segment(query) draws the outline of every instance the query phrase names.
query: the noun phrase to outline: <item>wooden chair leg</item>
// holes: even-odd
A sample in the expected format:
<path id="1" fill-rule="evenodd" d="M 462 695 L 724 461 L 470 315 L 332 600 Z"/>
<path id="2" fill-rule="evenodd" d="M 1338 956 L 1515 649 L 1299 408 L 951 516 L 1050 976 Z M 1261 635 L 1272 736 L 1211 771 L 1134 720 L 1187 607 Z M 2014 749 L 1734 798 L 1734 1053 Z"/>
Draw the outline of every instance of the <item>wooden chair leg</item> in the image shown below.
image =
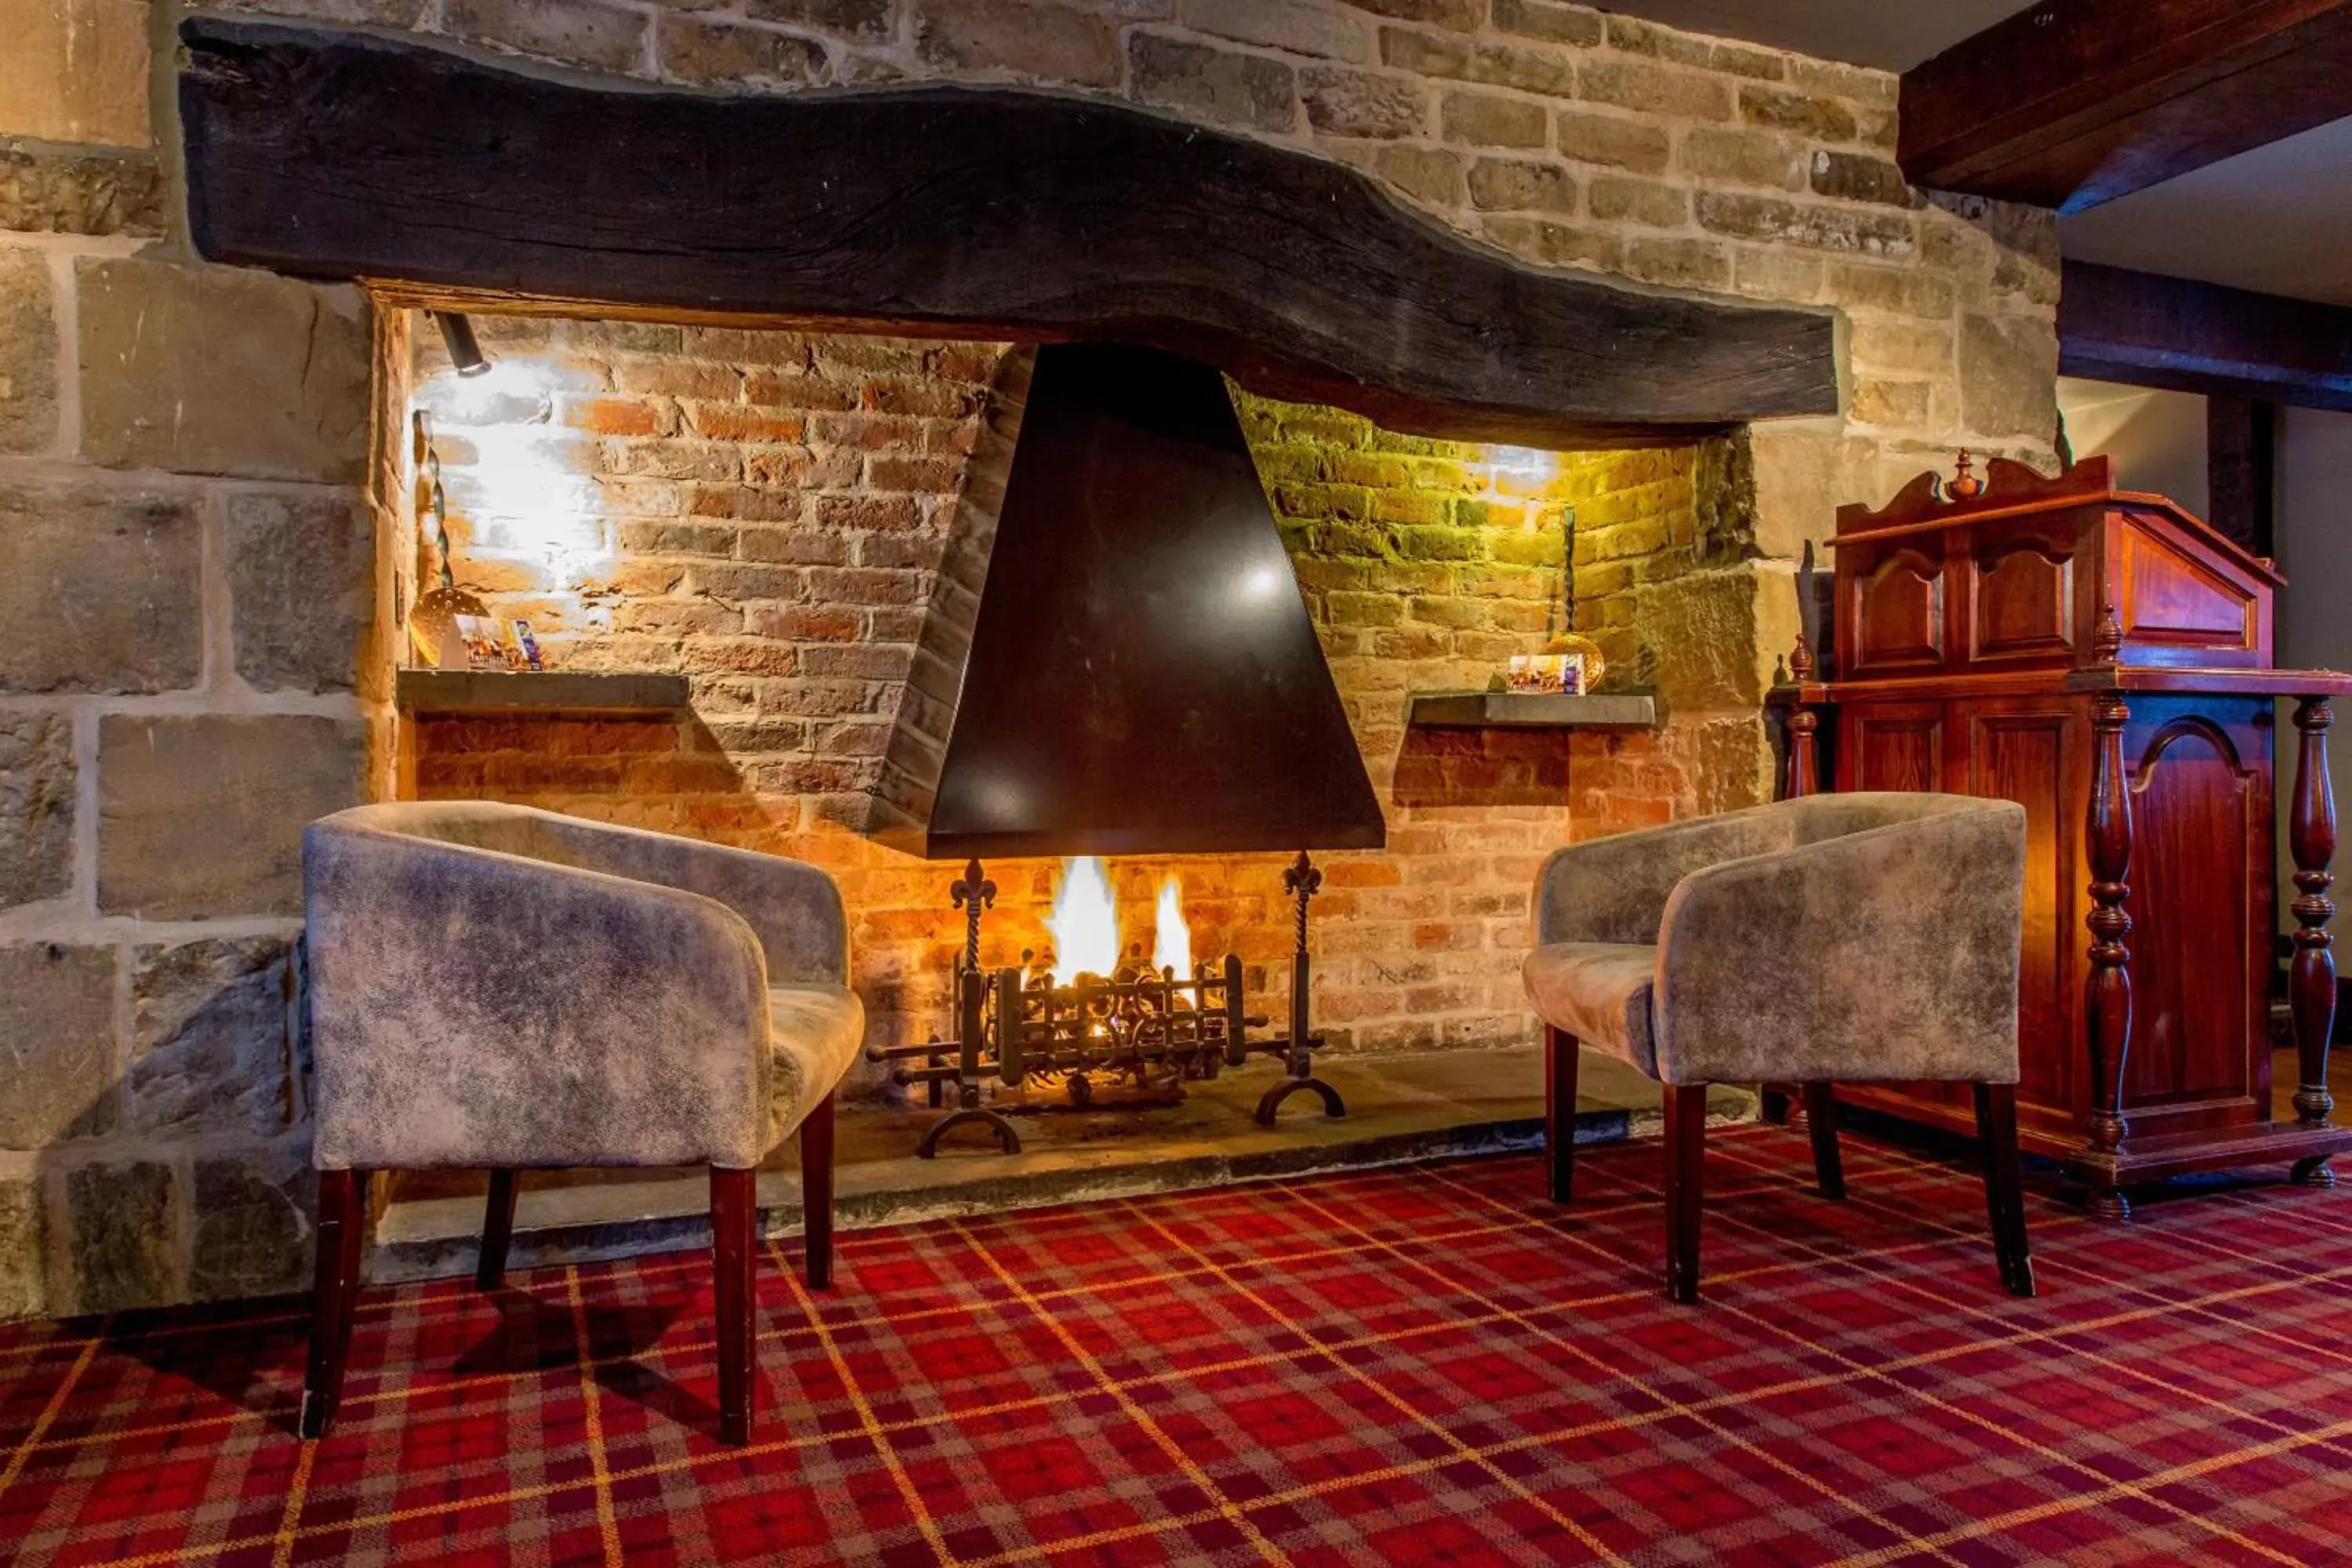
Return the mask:
<path id="1" fill-rule="evenodd" d="M 1666 1246 L 1666 1294 L 1672 1301 L 1687 1304 L 1698 1301 L 1699 1258 L 1706 1088 L 1706 1084 L 1664 1086 Z"/>
<path id="2" fill-rule="evenodd" d="M 835 1100 L 830 1090 L 806 1117 L 800 1129 L 804 1262 L 807 1282 L 811 1289 L 827 1289 L 832 1283 L 835 1156 Z"/>
<path id="3" fill-rule="evenodd" d="M 723 1441 L 737 1445 L 748 1443 L 755 1412 L 753 1280 L 758 1245 L 756 1170 L 709 1167 L 709 1178 L 718 1341 L 719 1435 Z"/>
<path id="4" fill-rule="evenodd" d="M 1545 1030 L 1547 1167 L 1549 1196 L 1552 1202 L 1566 1204 L 1570 1200 L 1580 1055 L 1578 1037 L 1547 1024 Z"/>
<path id="5" fill-rule="evenodd" d="M 513 1227 L 518 1187 L 518 1173 L 512 1169 L 495 1169 L 491 1173 L 476 1279 L 478 1289 L 487 1292 L 499 1289 L 503 1283 Z"/>
<path id="6" fill-rule="evenodd" d="M 1820 1194 L 1831 1200 L 1843 1200 L 1846 1195 L 1837 1130 L 1836 1107 L 1832 1085 L 1826 1082 L 1809 1082 L 1803 1085 L 1802 1093 Z"/>
<path id="7" fill-rule="evenodd" d="M 306 1439 L 323 1437 L 334 1415 L 342 1390 L 357 1300 L 365 1217 L 366 1172 L 330 1169 L 320 1173 L 319 1218 L 312 1320 L 304 1388 L 298 1420 L 299 1436 Z"/>
<path id="8" fill-rule="evenodd" d="M 1988 1213 L 2003 1286 L 2012 1295 L 2030 1298 L 2036 1294 L 2021 1180 L 2014 1085 L 1978 1084 L 1973 1086 L 1977 1121 L 1983 1148 Z"/>

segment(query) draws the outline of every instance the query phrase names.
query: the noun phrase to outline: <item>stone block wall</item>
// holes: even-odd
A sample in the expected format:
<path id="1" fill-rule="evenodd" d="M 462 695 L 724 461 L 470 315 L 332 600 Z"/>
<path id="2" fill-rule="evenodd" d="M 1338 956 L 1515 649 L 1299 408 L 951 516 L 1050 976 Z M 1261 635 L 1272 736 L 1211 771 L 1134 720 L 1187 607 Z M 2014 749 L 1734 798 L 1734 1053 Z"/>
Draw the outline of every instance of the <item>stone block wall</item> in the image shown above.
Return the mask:
<path id="1" fill-rule="evenodd" d="M 317 289 L 260 273 L 194 265 L 170 236 L 172 202 L 149 117 L 151 14 L 139 0 L 0 1 L 0 1316 L 82 1312 L 289 1287 L 306 1268 L 308 1140 L 290 1016 L 301 823 L 367 794 L 379 653 L 362 658 L 377 618 L 374 531 L 359 490 L 367 446 L 367 310 L 355 290 Z"/>
<path id="2" fill-rule="evenodd" d="M 476 327 L 498 363 L 486 376 L 456 377 L 429 331 L 416 334 L 415 394 L 441 462 L 456 580 L 502 614 L 530 619 L 551 664 L 685 672 L 694 689 L 691 718 L 431 717 L 418 724 L 413 777 L 423 796 L 493 796 L 727 840 L 827 864 L 851 909 L 855 974 L 881 1042 L 950 1031 L 945 979 L 962 926 L 945 896 L 959 867 L 923 864 L 861 837 L 983 427 L 1005 417 L 1006 346 L 640 324 L 478 319 Z M 1534 866 L 1572 834 L 1661 820 L 1700 804 L 1677 738 L 1713 712 L 1760 738 L 1752 702 L 1692 684 L 1666 739 L 1412 730 L 1405 723 L 1412 691 L 1478 686 L 1570 622 L 1564 579 L 1576 534 L 1577 618 L 1643 684 L 1689 664 L 1676 649 L 1654 647 L 1630 604 L 1707 570 L 1702 519 L 1727 511 L 1726 443 L 1672 450 L 1553 453 L 1400 437 L 1352 414 L 1239 394 L 1237 409 L 1391 829 L 1389 852 L 1332 858 L 1318 939 L 1318 1017 L 1344 1048 L 1507 1043 L 1530 1035 L 1517 981 Z M 1265 1001 L 1287 981 L 1277 856 L 1118 861 L 1111 867 L 1130 938 L 1144 940 L 1158 880 L 1172 869 L 1185 880 L 1198 952 L 1239 952 Z M 992 963 L 1044 945 L 1053 862 L 991 864 L 1003 894 L 990 926 Z M 1755 790 L 1754 755 L 1716 763 L 1720 791 Z"/>

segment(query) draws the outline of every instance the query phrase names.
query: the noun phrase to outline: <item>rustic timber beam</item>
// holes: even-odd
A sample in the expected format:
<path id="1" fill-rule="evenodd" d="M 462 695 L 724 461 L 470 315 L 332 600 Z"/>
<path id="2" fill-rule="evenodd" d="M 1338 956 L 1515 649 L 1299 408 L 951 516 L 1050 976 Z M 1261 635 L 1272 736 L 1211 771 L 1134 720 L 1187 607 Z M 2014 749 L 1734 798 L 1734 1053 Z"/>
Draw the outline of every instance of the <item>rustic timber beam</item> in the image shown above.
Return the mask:
<path id="1" fill-rule="evenodd" d="M 1906 72 L 1902 79 L 1898 160 L 1908 180 L 1916 184 L 2077 211 L 2352 113 L 2352 0 L 2041 0 Z"/>
<path id="2" fill-rule="evenodd" d="M 1006 88 L 948 87 L 733 98 L 526 74 L 442 47 L 334 29 L 194 17 L 184 24 L 180 88 L 193 238 L 203 256 L 314 278 L 388 280 L 396 298 L 677 319 L 830 324 L 838 328 L 1027 341 L 1118 339 L 1205 360 L 1260 391 L 1340 404 L 1406 431 L 1542 446 L 1694 439 L 1748 419 L 1837 410 L 1832 315 L 1678 297 L 1524 264 L 1405 209 L 1346 165 L 1118 105 Z"/>
<path id="3" fill-rule="evenodd" d="M 2108 381 L 2329 409 L 2352 410 L 2352 309 L 2082 262 L 2063 263 L 2058 320 L 2061 373 Z"/>

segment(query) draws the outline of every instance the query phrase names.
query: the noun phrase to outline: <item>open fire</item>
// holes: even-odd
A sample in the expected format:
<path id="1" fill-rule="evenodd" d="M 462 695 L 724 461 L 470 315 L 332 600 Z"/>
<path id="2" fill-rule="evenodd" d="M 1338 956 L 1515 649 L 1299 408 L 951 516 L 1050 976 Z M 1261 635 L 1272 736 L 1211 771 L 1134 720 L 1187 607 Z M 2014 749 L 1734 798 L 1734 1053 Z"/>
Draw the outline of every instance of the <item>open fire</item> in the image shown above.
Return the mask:
<path id="1" fill-rule="evenodd" d="M 1145 1097 L 1181 1098 L 1185 1079 L 1213 1078 L 1222 1067 L 1239 1067 L 1254 1053 L 1281 1057 L 1286 1075 L 1261 1099 L 1255 1120 L 1271 1126 L 1280 1102 L 1295 1090 L 1312 1089 L 1333 1117 L 1346 1114 L 1338 1092 L 1311 1076 L 1310 1051 L 1323 1042 L 1307 1028 L 1307 908 L 1322 879 L 1303 852 L 1283 876 L 1294 906 L 1295 931 L 1288 1033 L 1267 1040 L 1250 1037 L 1270 1020 L 1244 1013 L 1242 963 L 1230 952 L 1215 963 L 1194 962 L 1180 879 L 1171 873 L 1160 885 L 1154 910 L 1151 963 L 1142 962 L 1142 943 L 1122 944 L 1116 900 L 1102 860 L 1089 856 L 1066 860 L 1047 925 L 1054 943 L 1050 955 L 1022 952 L 1019 966 L 983 967 L 981 927 L 998 890 L 974 858 L 950 890 L 951 902 L 966 915 L 966 941 L 954 967 L 959 1039 L 868 1049 L 869 1060 L 893 1063 L 892 1080 L 902 1087 L 923 1086 L 933 1107 L 944 1107 L 951 1086 L 957 1105 L 925 1131 L 916 1152 L 929 1159 L 945 1132 L 969 1122 L 987 1126 L 1007 1153 L 1020 1151 L 1019 1134 L 1003 1112 L 983 1101 L 989 1081 L 1008 1091 L 1058 1083 L 1073 1106 L 1091 1106 L 1097 1080 L 1129 1079 Z"/>

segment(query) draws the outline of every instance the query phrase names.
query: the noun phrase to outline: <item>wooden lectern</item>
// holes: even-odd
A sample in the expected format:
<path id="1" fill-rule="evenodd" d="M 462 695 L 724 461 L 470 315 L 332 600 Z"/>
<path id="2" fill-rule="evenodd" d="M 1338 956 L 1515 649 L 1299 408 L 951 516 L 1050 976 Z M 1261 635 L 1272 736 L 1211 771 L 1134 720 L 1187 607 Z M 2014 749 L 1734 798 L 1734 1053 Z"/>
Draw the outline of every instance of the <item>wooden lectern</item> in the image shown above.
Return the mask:
<path id="1" fill-rule="evenodd" d="M 1816 789 L 1823 715 L 1837 790 L 1938 790 L 2016 800 L 2029 811 L 2028 877 L 2021 972 L 2020 1119 L 2024 1148 L 2063 1160 L 2101 1215 L 2128 1217 L 2127 1185 L 2194 1172 L 2285 1163 L 2305 1184 L 2331 1184 L 2327 1156 L 2352 1144 L 2352 1129 L 2331 1123 L 2326 1069 L 2336 994 L 2327 897 L 2336 832 L 2326 748 L 2330 700 L 2352 676 L 2272 667 L 2273 571 L 2165 498 L 2116 489 L 2108 458 L 2083 460 L 2055 480 L 1999 458 L 1979 484 L 1964 452 L 1949 489 L 1923 473 L 1883 510 L 1841 507 L 1834 539 L 1834 679 L 1817 679 L 1802 643 L 1774 700 L 1784 710 L 1789 745 L 1785 794 Z M 2273 1103 L 2270 996 L 2276 962 L 2273 720 L 2277 698 L 2293 698 L 2299 741 L 2290 831 L 2296 931 L 2288 987 L 2300 1079 L 2290 1106 Z M 1839 1100 L 1962 1131 L 1972 1129 L 1969 1105 L 1933 1086 L 1840 1086 Z"/>

